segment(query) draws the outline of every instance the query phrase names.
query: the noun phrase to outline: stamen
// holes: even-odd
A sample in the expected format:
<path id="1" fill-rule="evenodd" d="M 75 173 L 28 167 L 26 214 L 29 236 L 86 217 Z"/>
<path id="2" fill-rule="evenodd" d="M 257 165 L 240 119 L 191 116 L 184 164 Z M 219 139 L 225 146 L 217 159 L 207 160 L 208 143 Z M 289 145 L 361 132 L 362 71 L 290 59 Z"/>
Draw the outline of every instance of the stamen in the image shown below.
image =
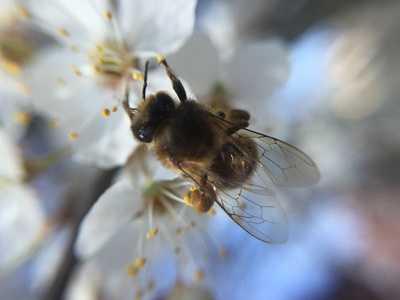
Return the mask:
<path id="1" fill-rule="evenodd" d="M 117 107 L 115 106 L 111 108 L 112 113 L 113 112 L 116 112 L 117 111 Z"/>
<path id="2" fill-rule="evenodd" d="M 109 21 L 111 21 L 111 12 L 109 11 L 105 11 L 104 13 L 104 17 Z"/>
<path id="3" fill-rule="evenodd" d="M 72 51 L 74 53 L 78 53 L 79 51 L 77 47 L 75 46 L 71 46 L 69 47 L 70 51 Z"/>
<path id="4" fill-rule="evenodd" d="M 126 267 L 126 274 L 134 278 L 135 277 L 137 276 L 139 269 L 131 264 Z"/>
<path id="5" fill-rule="evenodd" d="M 17 89 L 21 91 L 22 92 L 26 93 L 30 93 L 31 92 L 31 88 L 27 85 L 23 83 L 19 82 L 21 83 L 16 83 L 16 85 Z"/>
<path id="6" fill-rule="evenodd" d="M 3 70 L 11 75 L 15 76 L 19 76 L 22 74 L 22 70 L 19 64 L 17 64 L 17 63 L 7 59 L 3 60 L 2 59 L 1 66 Z"/>
<path id="7" fill-rule="evenodd" d="M 140 73 L 133 73 L 132 76 L 133 79 L 139 81 L 144 81 L 144 74 Z"/>
<path id="8" fill-rule="evenodd" d="M 59 122 L 55 120 L 49 120 L 48 124 L 50 124 L 48 125 L 54 128 L 60 127 L 59 126 Z"/>
<path id="9" fill-rule="evenodd" d="M 109 117 L 110 115 L 110 110 L 108 109 L 103 109 L 101 112 L 104 117 Z"/>
<path id="10" fill-rule="evenodd" d="M 137 258 L 135 261 L 135 267 L 139 268 L 143 268 L 146 264 L 147 263 L 147 259 L 143 257 L 139 257 L 141 258 Z"/>
<path id="11" fill-rule="evenodd" d="M 32 117 L 29 113 L 21 111 L 20 112 L 16 112 L 13 116 L 13 120 L 17 123 L 24 124 L 29 124 L 32 119 Z"/>
<path id="12" fill-rule="evenodd" d="M 79 137 L 78 136 L 76 132 L 70 132 L 68 135 L 68 136 L 71 140 L 75 140 Z"/>
<path id="13" fill-rule="evenodd" d="M 17 15 L 21 18 L 26 20 L 31 18 L 31 16 L 27 9 L 21 5 L 16 5 L 15 7 Z"/>
<path id="14" fill-rule="evenodd" d="M 203 271 L 199 270 L 197 270 L 194 275 L 194 280 L 196 284 L 199 284 L 203 282 L 204 278 L 204 276 L 205 276 Z"/>
<path id="15" fill-rule="evenodd" d="M 59 28 L 58 31 L 59 35 L 65 38 L 68 38 L 70 35 L 68 31 L 64 28 Z"/>
<path id="16" fill-rule="evenodd" d="M 158 233 L 158 227 L 156 227 L 154 228 L 146 234 L 146 238 L 149 239 L 150 239 L 157 235 Z"/>
<path id="17" fill-rule="evenodd" d="M 63 86 L 67 83 L 66 82 L 64 79 L 60 78 L 56 78 L 55 80 L 56 84 L 61 85 L 59 86 Z"/>

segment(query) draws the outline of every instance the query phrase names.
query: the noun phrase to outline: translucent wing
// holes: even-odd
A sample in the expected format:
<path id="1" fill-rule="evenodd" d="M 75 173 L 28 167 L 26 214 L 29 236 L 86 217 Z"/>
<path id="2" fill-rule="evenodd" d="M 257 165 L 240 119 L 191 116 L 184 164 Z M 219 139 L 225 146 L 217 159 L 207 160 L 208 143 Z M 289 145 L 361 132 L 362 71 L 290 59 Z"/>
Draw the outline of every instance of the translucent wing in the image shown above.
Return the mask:
<path id="1" fill-rule="evenodd" d="M 203 174 L 207 175 L 207 182 L 211 184 L 217 196 L 216 200 L 219 205 L 227 214 L 231 218 L 246 231 L 253 236 L 267 243 L 283 243 L 287 241 L 288 235 L 288 223 L 287 218 L 276 196 L 276 188 L 281 186 L 292 187 L 304 187 L 316 183 L 320 177 L 318 169 L 313 161 L 305 154 L 298 149 L 280 140 L 246 129 L 241 129 L 235 133 L 229 135 L 227 140 L 241 154 L 231 159 L 240 160 L 240 165 L 254 166 L 254 172 L 245 180 L 234 179 L 224 176 L 210 168 L 206 170 L 199 170 L 198 166 L 187 163 L 182 163 L 182 170 L 196 183 L 201 186 Z M 225 132 L 236 125 L 214 116 L 218 126 Z M 257 150 L 253 153 L 245 146 L 253 142 Z M 235 155 L 234 151 L 231 155 Z"/>

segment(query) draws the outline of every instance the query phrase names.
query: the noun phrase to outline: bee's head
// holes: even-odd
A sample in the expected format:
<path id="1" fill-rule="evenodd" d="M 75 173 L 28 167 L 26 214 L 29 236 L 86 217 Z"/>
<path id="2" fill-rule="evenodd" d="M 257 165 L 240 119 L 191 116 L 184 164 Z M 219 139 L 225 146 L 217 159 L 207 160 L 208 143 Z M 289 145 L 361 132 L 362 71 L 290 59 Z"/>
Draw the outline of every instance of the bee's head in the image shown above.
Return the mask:
<path id="1" fill-rule="evenodd" d="M 132 117 L 132 122 L 131 127 L 133 134 L 139 141 L 144 143 L 148 143 L 152 142 L 154 134 L 159 127 L 170 117 L 172 113 L 175 108 L 175 104 L 173 99 L 169 95 L 164 92 L 159 92 L 154 95 L 150 95 L 143 101 L 139 105 Z"/>

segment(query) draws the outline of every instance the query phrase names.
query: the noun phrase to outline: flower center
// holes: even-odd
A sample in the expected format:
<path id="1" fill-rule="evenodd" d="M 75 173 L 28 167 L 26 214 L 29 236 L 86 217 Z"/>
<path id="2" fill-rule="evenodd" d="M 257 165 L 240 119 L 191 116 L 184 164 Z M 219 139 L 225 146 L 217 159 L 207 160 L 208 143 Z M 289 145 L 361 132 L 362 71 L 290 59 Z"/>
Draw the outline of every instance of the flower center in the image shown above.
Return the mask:
<path id="1" fill-rule="evenodd" d="M 96 46 L 94 50 L 86 55 L 95 72 L 96 80 L 102 85 L 112 88 L 116 88 L 123 78 L 129 79 L 131 73 L 134 68 L 134 58 L 129 50 L 119 46 L 114 43 L 110 43 L 106 42 L 106 43 Z"/>

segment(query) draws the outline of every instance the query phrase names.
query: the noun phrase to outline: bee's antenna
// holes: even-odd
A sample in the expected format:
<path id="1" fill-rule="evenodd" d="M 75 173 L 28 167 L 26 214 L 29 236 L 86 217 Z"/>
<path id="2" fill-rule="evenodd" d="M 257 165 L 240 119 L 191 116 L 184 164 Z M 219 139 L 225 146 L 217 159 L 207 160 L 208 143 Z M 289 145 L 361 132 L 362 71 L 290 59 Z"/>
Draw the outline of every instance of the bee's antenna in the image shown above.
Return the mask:
<path id="1" fill-rule="evenodd" d="M 178 97 L 181 102 L 183 103 L 187 101 L 187 97 L 186 92 L 180 80 L 179 79 L 173 72 L 167 63 L 164 57 L 163 57 L 159 54 L 157 58 L 159 63 L 161 64 L 165 67 L 167 75 L 170 79 L 172 83 L 172 86 Z"/>
<path id="2" fill-rule="evenodd" d="M 149 61 L 146 61 L 145 65 L 144 76 L 143 82 L 142 95 L 142 100 L 145 101 L 146 96 L 147 80 L 148 71 L 149 65 Z"/>

